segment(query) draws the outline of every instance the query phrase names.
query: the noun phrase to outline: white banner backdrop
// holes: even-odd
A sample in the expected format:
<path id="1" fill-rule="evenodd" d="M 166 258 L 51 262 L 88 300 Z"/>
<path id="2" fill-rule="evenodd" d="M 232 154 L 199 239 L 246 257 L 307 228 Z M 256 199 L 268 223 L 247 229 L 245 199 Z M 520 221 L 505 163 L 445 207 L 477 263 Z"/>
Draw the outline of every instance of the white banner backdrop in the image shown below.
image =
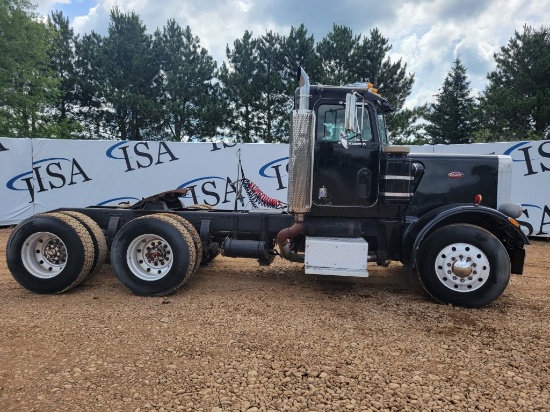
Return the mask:
<path id="1" fill-rule="evenodd" d="M 134 203 L 142 198 L 164 191 L 190 186 L 191 191 L 183 200 L 184 204 L 205 203 L 218 208 L 233 209 L 235 202 L 234 182 L 237 177 L 238 153 L 241 157 L 244 174 L 270 197 L 286 202 L 287 190 L 288 144 L 240 144 L 108 141 L 92 141 L 0 138 L 0 225 L 14 224 L 33 214 L 63 207 L 82 207 L 96 205 L 114 205 L 124 202 Z M 512 185 L 512 201 L 523 204 L 524 213 L 521 219 L 522 229 L 530 236 L 550 237 L 550 172 L 550 140 L 462 145 L 412 146 L 411 152 L 479 154 L 509 154 L 514 162 Z M 245 209 L 251 206 L 245 194 Z"/>
<path id="2" fill-rule="evenodd" d="M 31 192 L 33 184 L 33 163 L 31 139 L 17 138 L 0 138 L 0 225 L 9 225 L 17 223 L 26 218 L 34 214 L 34 205 L 32 201 Z"/>
<path id="3" fill-rule="evenodd" d="M 218 208 L 233 209 L 235 200 L 235 188 L 233 183 L 237 178 L 238 153 L 242 161 L 242 169 L 246 177 L 255 183 L 269 196 L 286 202 L 286 194 L 288 155 L 288 145 L 278 144 L 263 145 L 253 144 L 229 145 L 221 143 L 192 143 L 64 140 L 32 139 L 32 154 L 30 149 L 25 163 L 21 161 L 1 166 L 2 198 L 6 200 L 6 210 L 0 213 L 0 225 L 16 223 L 16 219 L 7 219 L 14 209 L 25 202 L 15 198 L 15 194 L 24 194 L 26 203 L 35 206 L 21 219 L 33 214 L 63 207 L 82 207 L 96 205 L 114 205 L 124 202 L 134 203 L 142 198 L 161 192 L 178 188 L 188 187 L 192 190 L 183 198 L 184 204 L 204 203 Z M 29 141 L 25 139 L 0 139 L 0 142 L 9 141 Z M 245 208 L 251 207 L 245 196 Z"/>

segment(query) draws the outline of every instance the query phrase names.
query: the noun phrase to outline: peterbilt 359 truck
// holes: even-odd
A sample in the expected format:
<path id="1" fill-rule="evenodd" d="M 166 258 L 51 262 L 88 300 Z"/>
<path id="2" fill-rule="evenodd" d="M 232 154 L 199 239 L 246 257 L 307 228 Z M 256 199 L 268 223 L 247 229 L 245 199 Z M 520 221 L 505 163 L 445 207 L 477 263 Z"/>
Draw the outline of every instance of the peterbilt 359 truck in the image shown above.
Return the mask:
<path id="1" fill-rule="evenodd" d="M 408 147 L 390 145 L 384 116 L 393 109 L 369 82 L 342 86 L 310 85 L 306 72 L 299 70 L 300 87 L 296 91 L 291 119 L 288 194 L 287 203 L 273 202 L 249 181 L 246 187 L 249 196 L 256 196 L 262 205 L 285 206 L 273 209 L 231 210 L 208 209 L 198 205 L 185 206 L 181 197 L 187 189 L 174 190 L 147 197 L 132 205 L 63 208 L 34 216 L 20 223 L 12 232 L 7 244 L 7 264 L 14 278 L 25 288 L 36 293 L 60 293 L 75 287 L 98 272 L 109 254 L 113 271 L 124 286 L 138 295 L 157 296 L 173 292 L 204 264 L 212 260 L 219 253 L 229 257 L 257 259 L 260 265 L 269 265 L 276 256 L 304 264 L 306 274 L 368 277 L 368 263 L 387 266 L 390 261 L 401 261 L 409 275 L 417 273 L 426 291 L 438 302 L 468 307 L 481 307 L 496 300 L 507 287 L 511 274 L 522 274 L 528 240 L 516 220 L 521 214 L 521 206 L 510 202 L 512 159 L 507 156 L 493 155 L 411 154 Z M 235 182 L 237 196 L 245 179 L 241 175 Z"/>

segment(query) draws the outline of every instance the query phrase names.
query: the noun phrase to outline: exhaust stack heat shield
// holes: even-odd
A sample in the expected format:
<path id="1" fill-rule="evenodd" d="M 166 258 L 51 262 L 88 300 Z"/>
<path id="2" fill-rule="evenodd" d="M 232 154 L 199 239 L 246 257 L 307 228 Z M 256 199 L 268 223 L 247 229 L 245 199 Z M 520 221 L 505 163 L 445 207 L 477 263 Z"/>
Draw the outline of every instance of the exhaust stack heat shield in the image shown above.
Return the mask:
<path id="1" fill-rule="evenodd" d="M 291 119 L 290 154 L 289 174 L 288 183 L 288 204 L 289 212 L 296 214 L 301 214 L 309 212 L 312 204 L 312 178 L 313 168 L 314 134 L 316 119 L 314 112 L 307 110 L 293 111 Z"/>

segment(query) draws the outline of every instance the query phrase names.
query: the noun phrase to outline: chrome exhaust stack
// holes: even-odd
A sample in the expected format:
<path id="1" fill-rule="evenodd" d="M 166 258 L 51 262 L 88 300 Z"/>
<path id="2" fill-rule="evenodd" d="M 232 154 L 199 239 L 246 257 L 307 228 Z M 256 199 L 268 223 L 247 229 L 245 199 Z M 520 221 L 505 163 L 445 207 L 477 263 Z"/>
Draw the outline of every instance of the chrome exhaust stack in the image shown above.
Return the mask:
<path id="1" fill-rule="evenodd" d="M 316 117 L 314 111 L 309 109 L 310 93 L 310 86 L 309 79 L 305 71 L 300 67 L 298 73 L 298 78 L 300 87 L 299 94 L 298 109 L 293 111 L 291 118 L 288 190 L 288 211 L 295 215 L 295 222 L 292 227 L 281 230 L 277 236 L 277 242 L 282 257 L 293 262 L 304 262 L 304 256 L 290 251 L 289 240 L 299 235 L 303 229 L 304 214 L 309 213 L 312 203 L 313 155 L 314 151 Z"/>
<path id="2" fill-rule="evenodd" d="M 298 111 L 301 112 L 309 111 L 310 87 L 309 79 L 307 74 L 301 66 L 298 71 L 298 81 L 300 86 Z"/>

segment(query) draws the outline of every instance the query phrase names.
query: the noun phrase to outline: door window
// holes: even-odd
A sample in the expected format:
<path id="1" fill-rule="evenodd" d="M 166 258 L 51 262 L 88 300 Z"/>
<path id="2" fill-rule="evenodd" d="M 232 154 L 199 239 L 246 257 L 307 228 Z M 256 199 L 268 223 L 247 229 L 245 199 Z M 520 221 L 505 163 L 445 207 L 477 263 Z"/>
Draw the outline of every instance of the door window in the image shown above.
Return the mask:
<path id="1" fill-rule="evenodd" d="M 317 113 L 316 139 L 319 141 L 330 142 L 338 142 L 340 139 L 340 134 L 344 132 L 344 123 L 345 109 L 343 105 L 333 104 L 324 104 L 319 106 Z M 362 119 L 362 135 L 353 136 L 348 134 L 350 144 L 364 142 L 372 141 L 372 134 L 368 108 L 367 110 L 366 106 L 363 112 L 363 107 L 357 106 L 359 123 Z M 360 115 L 364 112 L 363 119 Z"/>

